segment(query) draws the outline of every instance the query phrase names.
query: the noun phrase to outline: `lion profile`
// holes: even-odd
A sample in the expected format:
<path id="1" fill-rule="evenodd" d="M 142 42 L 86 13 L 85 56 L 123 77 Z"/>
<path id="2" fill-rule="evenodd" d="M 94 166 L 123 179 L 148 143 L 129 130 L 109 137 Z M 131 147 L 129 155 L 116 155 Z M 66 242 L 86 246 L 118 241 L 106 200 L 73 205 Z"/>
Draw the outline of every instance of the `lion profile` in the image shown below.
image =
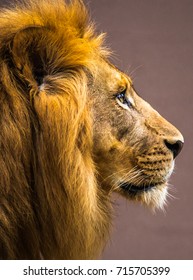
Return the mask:
<path id="1" fill-rule="evenodd" d="M 183 147 L 183 138 L 179 131 L 164 119 L 135 92 L 131 79 L 108 61 L 109 52 L 103 45 L 103 35 L 95 35 L 93 25 L 89 21 L 87 11 L 82 1 L 77 0 L 67 3 L 61 0 L 31 0 L 2 11 L 0 18 L 0 189 L 0 259 L 89 259 L 98 258 L 109 236 L 112 208 L 110 196 L 112 192 L 117 192 L 131 200 L 142 202 L 152 208 L 163 208 L 167 195 L 167 183 L 174 166 L 174 159 Z"/>

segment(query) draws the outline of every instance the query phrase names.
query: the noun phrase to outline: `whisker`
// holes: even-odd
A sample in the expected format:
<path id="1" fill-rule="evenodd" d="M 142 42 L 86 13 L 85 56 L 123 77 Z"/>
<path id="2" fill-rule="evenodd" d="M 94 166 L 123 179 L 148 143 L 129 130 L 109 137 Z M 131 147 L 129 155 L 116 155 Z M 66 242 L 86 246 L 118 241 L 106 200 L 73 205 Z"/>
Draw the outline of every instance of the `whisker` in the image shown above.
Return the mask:
<path id="1" fill-rule="evenodd" d="M 139 184 L 145 180 L 141 177 L 140 177 L 143 172 L 143 170 L 140 170 L 135 166 L 136 167 L 131 170 L 126 174 L 117 180 L 116 180 L 112 186 L 111 191 L 114 191 L 118 189 L 120 184 L 121 183 L 126 181 L 131 184 Z"/>
<path id="2" fill-rule="evenodd" d="M 135 73 L 136 75 L 137 70 L 138 70 L 144 66 L 142 65 L 140 65 L 136 67 L 130 72 L 129 71 L 129 75 L 132 79 L 136 78 L 134 76 Z"/>
<path id="3" fill-rule="evenodd" d="M 124 168 L 118 171 L 113 173 L 105 178 L 104 179 L 101 183 L 103 183 L 108 180 L 112 177 L 121 173 L 125 171 L 125 173 L 128 169 L 128 172 L 130 167 L 126 167 L 128 168 Z"/>

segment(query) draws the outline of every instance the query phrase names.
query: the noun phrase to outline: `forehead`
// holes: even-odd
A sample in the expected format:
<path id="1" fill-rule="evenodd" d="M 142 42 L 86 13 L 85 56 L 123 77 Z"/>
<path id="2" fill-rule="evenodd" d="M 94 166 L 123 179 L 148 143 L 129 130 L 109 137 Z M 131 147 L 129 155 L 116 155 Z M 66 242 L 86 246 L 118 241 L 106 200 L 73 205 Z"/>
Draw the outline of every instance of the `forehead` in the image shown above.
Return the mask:
<path id="1" fill-rule="evenodd" d="M 114 92 L 125 89 L 127 86 L 127 88 L 131 86 L 132 84 L 130 77 L 129 77 L 109 62 L 105 60 L 102 60 L 99 72 L 100 73 L 99 76 L 100 81 L 111 91 L 115 91 Z"/>

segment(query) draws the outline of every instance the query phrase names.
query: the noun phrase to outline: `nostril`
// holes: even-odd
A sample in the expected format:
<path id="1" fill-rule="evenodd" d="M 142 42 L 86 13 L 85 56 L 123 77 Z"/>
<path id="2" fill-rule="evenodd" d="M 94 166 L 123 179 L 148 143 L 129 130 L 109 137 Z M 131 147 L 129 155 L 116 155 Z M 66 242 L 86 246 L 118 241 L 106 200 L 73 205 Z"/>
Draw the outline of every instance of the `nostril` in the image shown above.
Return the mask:
<path id="1" fill-rule="evenodd" d="M 165 144 L 167 148 L 171 151 L 172 151 L 174 158 L 176 158 L 181 151 L 183 147 L 184 142 L 183 144 L 183 142 L 179 140 L 173 143 L 168 141 L 169 140 L 165 140 Z"/>

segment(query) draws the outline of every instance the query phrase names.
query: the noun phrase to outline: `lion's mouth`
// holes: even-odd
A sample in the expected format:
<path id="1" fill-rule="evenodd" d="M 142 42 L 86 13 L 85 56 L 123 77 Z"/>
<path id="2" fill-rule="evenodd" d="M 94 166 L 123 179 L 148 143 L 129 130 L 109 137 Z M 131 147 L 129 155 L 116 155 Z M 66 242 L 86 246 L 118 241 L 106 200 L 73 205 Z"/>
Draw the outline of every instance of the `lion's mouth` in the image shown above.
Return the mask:
<path id="1" fill-rule="evenodd" d="M 162 184 L 160 183 L 149 184 L 137 186 L 129 183 L 127 182 L 125 182 L 120 184 L 120 188 L 122 189 L 131 195 L 135 195 L 140 193 L 147 192 L 151 190 L 156 188 L 158 186 Z"/>

